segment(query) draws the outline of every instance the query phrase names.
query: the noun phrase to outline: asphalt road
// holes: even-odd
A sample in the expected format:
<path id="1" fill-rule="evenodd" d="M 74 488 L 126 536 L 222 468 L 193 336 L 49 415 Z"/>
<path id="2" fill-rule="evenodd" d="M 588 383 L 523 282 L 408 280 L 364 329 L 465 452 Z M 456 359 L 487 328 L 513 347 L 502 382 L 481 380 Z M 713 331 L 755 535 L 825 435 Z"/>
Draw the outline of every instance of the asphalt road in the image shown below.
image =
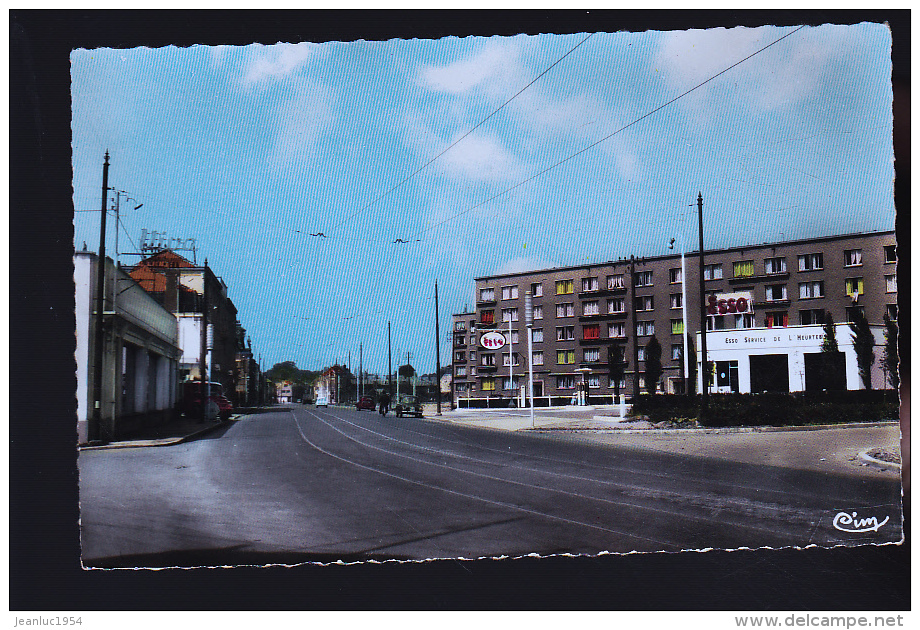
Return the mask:
<path id="1" fill-rule="evenodd" d="M 872 479 L 554 438 L 550 435 L 498 431 L 339 409 L 293 407 L 245 417 L 201 439 L 168 447 L 86 451 L 79 455 L 83 558 L 86 566 L 199 566 L 404 559 L 461 558 L 723 548 L 727 549 L 892 542 L 901 539 L 900 483 L 888 478 Z"/>

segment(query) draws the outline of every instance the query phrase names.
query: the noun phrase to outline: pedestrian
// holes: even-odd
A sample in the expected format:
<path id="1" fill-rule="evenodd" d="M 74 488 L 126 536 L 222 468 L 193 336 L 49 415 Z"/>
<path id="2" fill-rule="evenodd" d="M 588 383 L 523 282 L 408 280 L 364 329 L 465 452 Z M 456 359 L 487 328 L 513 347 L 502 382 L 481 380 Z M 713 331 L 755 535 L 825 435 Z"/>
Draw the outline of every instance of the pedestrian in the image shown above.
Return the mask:
<path id="1" fill-rule="evenodd" d="M 386 416 L 387 412 L 389 411 L 389 407 L 391 399 L 388 393 L 384 392 L 379 399 L 379 411 L 382 416 Z"/>

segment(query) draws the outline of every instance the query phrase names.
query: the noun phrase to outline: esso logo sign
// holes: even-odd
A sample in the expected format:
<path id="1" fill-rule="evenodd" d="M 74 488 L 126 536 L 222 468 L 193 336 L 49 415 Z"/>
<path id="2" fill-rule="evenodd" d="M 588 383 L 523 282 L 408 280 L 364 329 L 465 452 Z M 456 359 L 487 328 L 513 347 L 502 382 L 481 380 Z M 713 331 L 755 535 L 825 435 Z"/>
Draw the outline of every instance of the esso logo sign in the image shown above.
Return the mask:
<path id="1" fill-rule="evenodd" d="M 495 331 L 490 331 L 483 334 L 480 338 L 480 344 L 483 348 L 492 349 L 499 349 L 505 346 L 506 341 L 504 335 Z"/>
<path id="2" fill-rule="evenodd" d="M 707 314 L 711 316 L 719 316 L 728 314 L 743 313 L 749 313 L 751 306 L 751 299 L 749 294 L 729 294 L 721 296 L 710 295 L 708 299 Z"/>

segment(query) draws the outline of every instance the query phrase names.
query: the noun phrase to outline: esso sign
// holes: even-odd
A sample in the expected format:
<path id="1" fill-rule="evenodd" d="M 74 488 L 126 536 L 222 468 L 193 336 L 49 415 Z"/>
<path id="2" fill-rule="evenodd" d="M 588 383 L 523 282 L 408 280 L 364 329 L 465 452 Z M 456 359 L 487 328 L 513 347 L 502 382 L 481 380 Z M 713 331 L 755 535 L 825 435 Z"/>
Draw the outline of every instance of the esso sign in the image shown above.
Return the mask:
<path id="1" fill-rule="evenodd" d="M 708 316 L 719 316 L 728 314 L 743 313 L 747 313 L 751 311 L 752 307 L 752 301 L 750 293 L 733 293 L 735 294 L 710 295 L 708 299 L 707 312 Z"/>
<path id="2" fill-rule="evenodd" d="M 480 344 L 483 348 L 492 349 L 499 349 L 505 346 L 506 340 L 504 334 L 494 331 L 490 331 L 483 334 L 480 338 Z"/>

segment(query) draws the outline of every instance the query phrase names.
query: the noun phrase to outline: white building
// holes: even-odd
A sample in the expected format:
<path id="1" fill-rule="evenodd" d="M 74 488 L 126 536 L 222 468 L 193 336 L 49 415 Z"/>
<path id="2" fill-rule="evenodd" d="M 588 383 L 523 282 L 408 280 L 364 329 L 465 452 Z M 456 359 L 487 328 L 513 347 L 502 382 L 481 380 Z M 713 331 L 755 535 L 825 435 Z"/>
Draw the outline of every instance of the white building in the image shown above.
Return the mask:
<path id="1" fill-rule="evenodd" d="M 715 364 L 715 381 L 710 389 L 711 393 L 724 393 L 797 392 L 822 388 L 820 372 L 826 356 L 821 350 L 825 335 L 822 325 L 798 326 L 707 331 L 707 349 L 710 361 Z M 850 326 L 844 323 L 835 325 L 838 348 L 845 361 L 838 369 L 842 370 L 846 390 L 864 389 L 859 372 Z M 885 387 L 885 376 L 882 370 L 882 358 L 884 351 L 884 327 L 871 326 L 876 345 L 874 352 L 876 359 L 872 369 L 872 386 L 879 389 Z M 697 358 L 697 391 L 702 391 L 701 357 Z M 700 334 L 696 334 L 696 347 L 700 348 Z"/>
<path id="2" fill-rule="evenodd" d="M 81 251 L 74 255 L 77 386 L 77 426 L 79 443 L 91 440 L 107 441 L 168 420 L 175 411 L 178 395 L 178 328 L 177 319 L 107 257 L 105 266 L 103 324 L 104 328 L 100 426 L 93 426 L 96 323 L 94 316 L 98 257 L 91 252 Z"/>

